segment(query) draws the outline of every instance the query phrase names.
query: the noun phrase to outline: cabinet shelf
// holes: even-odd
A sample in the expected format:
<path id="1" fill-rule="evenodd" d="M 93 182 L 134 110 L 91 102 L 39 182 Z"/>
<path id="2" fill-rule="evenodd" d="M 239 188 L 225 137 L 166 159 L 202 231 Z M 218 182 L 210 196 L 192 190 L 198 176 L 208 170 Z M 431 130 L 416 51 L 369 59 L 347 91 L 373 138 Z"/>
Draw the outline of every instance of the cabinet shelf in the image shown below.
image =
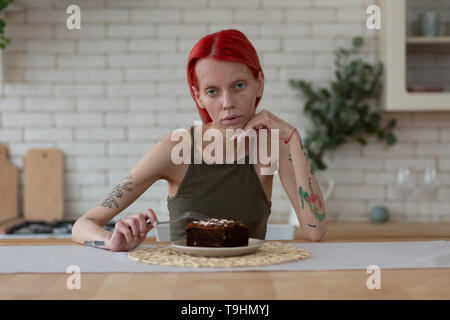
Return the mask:
<path id="1" fill-rule="evenodd" d="M 450 36 L 441 36 L 439 37 L 410 37 L 406 38 L 406 43 L 411 44 L 429 44 L 434 43 L 438 44 L 441 43 L 450 44 Z"/>
<path id="2" fill-rule="evenodd" d="M 415 36 L 413 37 L 408 37 L 406 42 L 409 44 L 450 44 L 450 36 L 446 36 L 428 37 Z"/>

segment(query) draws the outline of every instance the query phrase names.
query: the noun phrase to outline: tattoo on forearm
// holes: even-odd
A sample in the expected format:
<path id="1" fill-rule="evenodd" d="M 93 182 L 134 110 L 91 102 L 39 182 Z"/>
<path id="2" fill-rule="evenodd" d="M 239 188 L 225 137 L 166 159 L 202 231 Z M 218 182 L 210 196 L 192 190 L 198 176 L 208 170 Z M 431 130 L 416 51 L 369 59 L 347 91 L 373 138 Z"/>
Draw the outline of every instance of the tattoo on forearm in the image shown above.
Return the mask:
<path id="1" fill-rule="evenodd" d="M 325 212 L 324 207 L 321 201 L 319 196 L 313 192 L 311 181 L 311 177 L 309 177 L 308 180 L 311 193 L 310 195 L 307 191 L 304 191 L 302 187 L 303 186 L 299 186 L 299 191 L 298 191 L 301 201 L 302 205 L 302 209 L 304 209 L 304 206 L 305 202 L 307 203 L 315 217 L 320 221 L 322 222 L 325 217 Z"/>
<path id="2" fill-rule="evenodd" d="M 88 246 L 91 246 L 97 248 L 104 247 L 105 245 L 105 241 L 100 241 L 95 240 L 91 241 L 85 241 L 84 244 Z"/>
<path id="3" fill-rule="evenodd" d="M 303 210 L 305 202 L 307 203 L 315 217 L 321 222 L 325 218 L 325 214 L 324 207 L 318 195 L 314 193 L 311 182 L 311 177 L 308 177 L 308 182 L 310 190 L 310 194 L 303 190 L 302 186 L 299 186 L 298 192 L 301 200 Z M 305 149 L 304 148 L 301 137 L 300 138 L 300 146 L 306 159 L 310 165 L 310 174 L 313 175 L 312 169 L 309 158 Z M 309 227 L 317 228 L 317 225 L 308 224 Z M 292 162 L 292 157 L 289 152 L 288 160 Z M 321 214 L 320 211 L 324 211 Z"/>
<path id="4" fill-rule="evenodd" d="M 128 176 L 124 178 L 122 182 L 113 189 L 111 193 L 109 193 L 107 197 L 104 199 L 102 201 L 99 205 L 105 207 L 111 208 L 113 204 L 116 208 L 119 208 L 119 205 L 116 199 L 121 198 L 123 195 L 123 191 L 128 191 L 130 192 L 134 190 L 130 187 L 133 183 L 132 181 L 128 181 L 126 180 L 133 178 L 131 177 L 133 176 L 129 175 Z"/>

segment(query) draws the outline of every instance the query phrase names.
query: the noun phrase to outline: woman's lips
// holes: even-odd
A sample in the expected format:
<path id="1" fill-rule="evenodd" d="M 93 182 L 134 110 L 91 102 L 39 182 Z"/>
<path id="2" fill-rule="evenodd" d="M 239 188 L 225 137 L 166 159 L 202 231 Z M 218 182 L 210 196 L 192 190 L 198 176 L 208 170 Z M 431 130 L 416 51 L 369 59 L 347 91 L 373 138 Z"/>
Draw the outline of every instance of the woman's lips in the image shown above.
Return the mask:
<path id="1" fill-rule="evenodd" d="M 226 125 L 230 125 L 235 124 L 241 121 L 242 117 L 243 116 L 236 116 L 236 117 L 228 119 L 226 119 L 222 120 L 222 124 L 223 123 Z"/>

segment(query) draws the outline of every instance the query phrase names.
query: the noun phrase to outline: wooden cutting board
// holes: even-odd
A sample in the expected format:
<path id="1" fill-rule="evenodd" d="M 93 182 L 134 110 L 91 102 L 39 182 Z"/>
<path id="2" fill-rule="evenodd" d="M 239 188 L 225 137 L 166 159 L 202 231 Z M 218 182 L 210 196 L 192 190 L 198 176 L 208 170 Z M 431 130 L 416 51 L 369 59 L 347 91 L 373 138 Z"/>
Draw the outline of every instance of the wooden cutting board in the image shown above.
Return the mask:
<path id="1" fill-rule="evenodd" d="M 18 205 L 19 197 L 18 199 L 19 185 L 19 171 L 17 167 L 12 164 L 8 161 L 8 154 L 6 146 L 0 144 L 0 221 L 3 222 L 10 219 L 14 218 L 18 218 Z"/>
<path id="2" fill-rule="evenodd" d="M 27 220 L 42 220 L 50 222 L 55 220 L 59 220 L 63 219 L 64 213 L 64 187 L 63 176 L 64 172 L 63 163 L 63 157 L 61 151 L 54 149 L 32 149 L 27 152 L 25 159 L 25 163 L 24 172 L 25 176 L 24 183 L 24 218 Z"/>

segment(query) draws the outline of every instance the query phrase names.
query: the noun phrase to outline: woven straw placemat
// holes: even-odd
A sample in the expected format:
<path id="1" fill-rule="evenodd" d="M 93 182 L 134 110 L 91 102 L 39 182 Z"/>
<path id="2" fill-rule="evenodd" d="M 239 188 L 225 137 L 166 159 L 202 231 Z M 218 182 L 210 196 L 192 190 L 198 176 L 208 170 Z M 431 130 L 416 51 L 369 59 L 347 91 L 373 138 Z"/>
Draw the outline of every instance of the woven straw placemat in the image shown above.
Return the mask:
<path id="1" fill-rule="evenodd" d="M 289 244 L 268 241 L 264 243 L 259 249 L 250 254 L 240 256 L 218 257 L 204 257 L 191 255 L 180 252 L 168 245 L 159 245 L 155 247 L 136 250 L 128 253 L 128 257 L 132 260 L 149 264 L 170 266 L 191 267 L 197 268 L 201 267 L 224 268 L 254 266 L 261 266 L 277 264 L 309 258 L 310 255 L 308 251 L 293 247 Z"/>

